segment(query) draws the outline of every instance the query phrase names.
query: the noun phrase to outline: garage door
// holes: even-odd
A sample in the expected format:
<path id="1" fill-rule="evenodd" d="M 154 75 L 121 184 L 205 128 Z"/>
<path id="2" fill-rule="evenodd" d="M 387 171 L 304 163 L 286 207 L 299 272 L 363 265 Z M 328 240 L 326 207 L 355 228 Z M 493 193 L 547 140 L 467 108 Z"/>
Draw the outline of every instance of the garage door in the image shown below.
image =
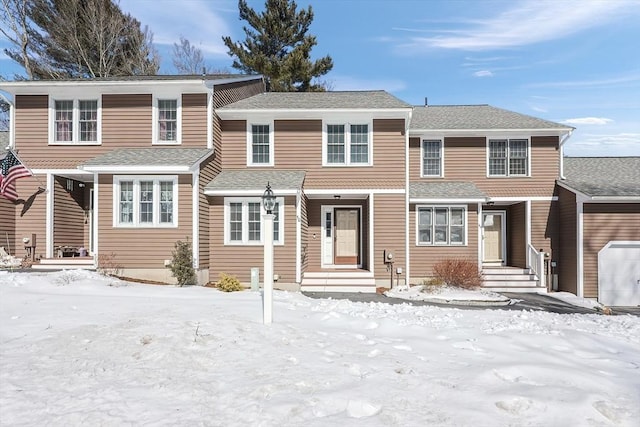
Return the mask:
<path id="1" fill-rule="evenodd" d="M 609 306 L 640 306 L 640 241 L 611 241 L 598 253 L 598 301 Z"/>

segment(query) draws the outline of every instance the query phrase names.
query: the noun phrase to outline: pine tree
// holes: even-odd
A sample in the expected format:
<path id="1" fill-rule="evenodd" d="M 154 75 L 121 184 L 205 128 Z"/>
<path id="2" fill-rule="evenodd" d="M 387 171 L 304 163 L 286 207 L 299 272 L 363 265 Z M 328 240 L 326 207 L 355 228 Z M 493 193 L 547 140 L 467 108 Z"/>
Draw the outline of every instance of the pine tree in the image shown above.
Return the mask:
<path id="1" fill-rule="evenodd" d="M 313 12 L 311 6 L 298 12 L 295 0 L 266 0 L 264 12 L 258 13 L 249 7 L 245 0 L 239 0 L 240 19 L 246 21 L 250 27 L 243 27 L 246 37 L 245 42 L 233 42 L 229 36 L 222 38 L 229 51 L 229 55 L 234 57 L 233 67 L 246 73 L 258 73 L 264 75 L 271 91 L 324 91 L 324 84 L 312 83 L 312 80 L 329 72 L 333 66 L 332 58 L 328 55 L 315 61 L 310 60 L 311 49 L 317 44 L 316 37 L 307 33 L 313 20 Z"/>

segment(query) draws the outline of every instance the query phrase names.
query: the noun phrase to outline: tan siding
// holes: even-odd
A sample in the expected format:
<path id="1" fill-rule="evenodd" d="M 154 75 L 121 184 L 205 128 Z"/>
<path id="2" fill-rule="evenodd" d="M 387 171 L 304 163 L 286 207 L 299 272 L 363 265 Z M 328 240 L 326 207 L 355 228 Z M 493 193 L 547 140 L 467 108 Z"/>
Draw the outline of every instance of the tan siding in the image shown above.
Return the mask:
<path id="1" fill-rule="evenodd" d="M 43 162 L 39 159 L 44 156 L 48 158 L 49 162 L 64 162 L 68 154 L 62 154 L 55 152 L 48 152 L 48 96 L 44 95 L 17 95 L 15 99 L 15 146 L 18 150 L 22 161 L 26 163 L 30 168 L 37 168 Z"/>
<path id="2" fill-rule="evenodd" d="M 618 240 L 625 240 L 640 241 L 640 203 L 630 204 L 584 204 L 583 234 L 584 238 L 584 248 L 583 263 L 584 279 L 583 286 L 585 298 L 598 298 L 598 253 L 609 241 Z"/>
<path id="3" fill-rule="evenodd" d="M 374 197 L 374 212 L 373 216 L 374 224 L 374 266 L 371 267 L 375 274 L 376 279 L 383 279 L 390 276 L 383 261 L 383 251 L 385 250 L 393 252 L 395 262 L 393 268 L 402 268 L 406 272 L 405 229 L 405 195 L 386 195 L 376 194 Z"/>
<path id="4" fill-rule="evenodd" d="M 456 258 L 467 259 L 476 264 L 478 260 L 478 230 L 477 205 L 471 205 L 467 206 L 467 246 L 418 246 L 416 243 L 416 204 L 410 204 L 409 231 L 410 255 L 412 283 L 419 283 L 419 278 L 432 277 L 433 273 L 433 266 L 437 263 L 448 258 Z"/>
<path id="5" fill-rule="evenodd" d="M 404 124 L 403 120 L 373 120 L 373 167 L 322 167 L 322 120 L 279 120 L 274 123 L 275 153 L 275 167 L 279 169 L 301 169 L 306 171 L 305 188 L 404 188 Z M 247 161 L 246 121 L 224 121 L 222 125 L 223 141 L 222 164 L 225 169 L 246 169 Z"/>
<path id="6" fill-rule="evenodd" d="M 539 250 L 543 250 L 550 255 L 550 259 L 555 259 L 556 254 L 554 251 L 559 240 L 558 233 L 558 203 L 547 201 L 533 201 L 531 204 L 531 233 L 532 245 Z"/>
<path id="7" fill-rule="evenodd" d="M 420 178 L 421 159 L 420 154 L 420 138 L 410 138 L 410 181 L 471 181 L 490 196 L 497 197 L 520 196 L 552 196 L 556 180 L 559 175 L 559 154 L 557 137 L 531 137 L 531 177 L 497 178 L 487 178 L 486 149 L 486 137 L 454 137 L 444 139 L 444 178 Z"/>
<path id="8" fill-rule="evenodd" d="M 263 281 L 264 249 L 263 245 L 248 245 L 244 246 L 224 245 L 224 197 L 210 197 L 210 233 L 211 237 L 210 270 L 211 281 L 217 281 L 220 272 L 234 275 L 244 284 L 249 284 L 251 268 L 256 267 L 260 269 L 260 281 Z M 274 246 L 274 273 L 280 276 L 279 283 L 295 283 L 296 229 L 295 197 L 285 197 L 284 234 L 285 244 Z"/>
<path id="9" fill-rule="evenodd" d="M 223 85 L 216 85 L 214 92 L 214 107 L 219 108 L 223 106 L 237 101 L 266 91 L 263 80 L 257 80 L 255 81 L 231 83 Z"/>
<path id="10" fill-rule="evenodd" d="M 526 239 L 526 204 L 522 202 L 508 207 L 506 220 L 507 222 L 507 256 L 506 261 L 507 265 L 516 267 L 527 268 L 526 256 L 527 252 Z"/>
<path id="11" fill-rule="evenodd" d="M 208 198 L 204 193 L 205 186 L 214 178 L 217 173 L 215 161 L 213 157 L 201 164 L 200 171 L 198 198 L 199 208 L 199 265 L 202 270 L 210 267 L 210 261 L 210 211 Z"/>
<path id="12" fill-rule="evenodd" d="M 32 234 L 36 234 L 36 255 L 44 257 L 46 253 L 46 192 L 39 192 L 39 188 L 46 180 L 46 176 L 42 175 L 35 177 L 26 178 L 16 181 L 16 186 L 19 196 L 25 201 L 17 205 L 16 218 L 16 240 L 15 245 L 17 256 L 22 257 L 26 254 L 22 240 L 23 237 L 31 237 Z"/>
<path id="13" fill-rule="evenodd" d="M 207 145 L 207 94 L 182 94 L 182 146 L 189 147 L 196 147 L 205 148 Z"/>
<path id="14" fill-rule="evenodd" d="M 559 242 L 559 254 L 556 254 L 558 262 L 557 270 L 559 290 L 577 294 L 577 280 L 576 276 L 577 266 L 577 246 L 576 229 L 577 225 L 576 204 L 575 194 L 563 188 L 558 188 L 558 218 L 559 224 L 558 228 Z"/>
<path id="15" fill-rule="evenodd" d="M 17 207 L 10 201 L 4 197 L 0 197 L 0 218 L 3 218 L 0 222 L 0 247 L 4 247 L 7 252 L 13 255 L 16 253 L 17 247 L 15 232 L 15 222 Z"/>
<path id="16" fill-rule="evenodd" d="M 108 151 L 118 148 L 150 147 L 152 142 L 152 94 L 119 94 L 117 95 L 103 95 L 102 100 L 102 145 Z M 100 146 L 93 149 L 100 150 Z"/>
<path id="17" fill-rule="evenodd" d="M 57 246 L 74 246 L 78 247 L 83 246 L 88 247 L 88 238 L 84 232 L 85 226 L 84 205 L 85 207 L 84 194 L 84 188 L 79 188 L 79 181 L 71 180 L 74 190 L 71 192 L 66 191 L 67 179 L 62 177 L 56 177 L 54 180 L 54 219 L 53 242 L 54 248 Z"/>
<path id="18" fill-rule="evenodd" d="M 113 227 L 113 175 L 100 175 L 98 192 L 100 213 L 99 218 L 99 254 L 104 255 L 116 254 L 115 262 L 125 268 L 147 268 L 164 269 L 164 260 L 170 259 L 176 241 L 180 240 L 191 239 L 192 233 L 192 194 L 191 175 L 180 175 L 178 186 L 178 228 L 133 228 Z"/>

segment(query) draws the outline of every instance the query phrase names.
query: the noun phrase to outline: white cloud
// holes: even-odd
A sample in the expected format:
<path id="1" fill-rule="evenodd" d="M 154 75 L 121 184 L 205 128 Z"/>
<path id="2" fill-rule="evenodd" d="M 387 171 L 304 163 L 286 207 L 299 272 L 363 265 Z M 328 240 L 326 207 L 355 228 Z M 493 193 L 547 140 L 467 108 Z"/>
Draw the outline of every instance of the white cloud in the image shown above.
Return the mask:
<path id="1" fill-rule="evenodd" d="M 638 8 L 639 2 L 632 0 L 602 1 L 584 1 L 580 0 L 552 1 L 527 0 L 519 2 L 499 2 L 498 5 L 516 5 L 510 9 L 500 12 L 496 16 L 475 22 L 461 21 L 456 24 L 457 28 L 443 30 L 434 36 L 411 38 L 410 45 L 414 48 L 435 48 L 477 51 L 501 48 L 512 48 L 562 38 L 606 23 L 618 16 Z M 420 29 L 405 29 L 403 31 L 421 32 Z"/>
<path id="2" fill-rule="evenodd" d="M 535 106 L 530 107 L 535 111 L 541 113 L 547 113 L 548 111 L 549 110 L 543 107 Z"/>
<path id="3" fill-rule="evenodd" d="M 495 75 L 489 70 L 481 70 L 473 73 L 474 76 L 477 77 L 492 77 Z"/>
<path id="4" fill-rule="evenodd" d="M 204 55 L 227 56 L 227 49 L 222 40 L 222 36 L 231 34 L 229 27 L 226 22 L 225 17 L 228 13 L 228 9 L 217 9 L 219 1 L 215 3 L 204 0 L 192 0 L 179 2 L 163 0 L 122 0 L 120 6 L 124 11 L 129 13 L 141 22 L 143 26 L 147 25 L 154 34 L 154 43 L 171 46 L 179 41 L 181 35 L 188 39 L 192 44 L 202 50 Z"/>
<path id="5" fill-rule="evenodd" d="M 637 72 L 624 75 L 598 79 L 556 82 L 534 83 L 525 86 L 529 88 L 572 88 L 595 87 L 609 87 L 632 84 L 640 83 L 640 73 Z"/>
<path id="6" fill-rule="evenodd" d="M 581 118 L 577 118 L 567 119 L 562 122 L 572 125 L 605 125 L 613 122 L 613 120 L 608 118 L 594 117 L 585 117 Z"/>
<path id="7" fill-rule="evenodd" d="M 570 156 L 640 156 L 640 133 L 619 133 L 615 134 L 586 134 L 574 139 L 573 137 L 569 140 L 565 149 L 565 153 Z"/>

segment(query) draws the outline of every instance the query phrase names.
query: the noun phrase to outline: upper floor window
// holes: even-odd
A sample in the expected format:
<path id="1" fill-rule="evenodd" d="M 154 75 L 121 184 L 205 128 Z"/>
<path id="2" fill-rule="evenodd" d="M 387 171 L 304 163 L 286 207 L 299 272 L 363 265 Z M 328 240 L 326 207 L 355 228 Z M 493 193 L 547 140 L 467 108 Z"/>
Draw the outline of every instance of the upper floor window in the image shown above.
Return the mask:
<path id="1" fill-rule="evenodd" d="M 443 176 L 443 165 L 442 140 L 423 140 L 421 149 L 422 153 L 422 177 L 439 177 Z"/>
<path id="2" fill-rule="evenodd" d="M 258 245 L 263 243 L 263 226 L 262 216 L 265 212 L 260 198 L 226 198 L 224 216 L 225 216 L 224 225 L 225 244 L 230 245 Z M 283 224 L 284 204 L 282 198 L 277 198 L 274 208 L 273 240 L 275 244 L 283 245 Z"/>
<path id="3" fill-rule="evenodd" d="M 461 206 L 418 206 L 416 210 L 417 236 L 417 245 L 466 245 L 466 229 L 467 225 L 466 214 L 466 208 Z"/>
<path id="4" fill-rule="evenodd" d="M 268 124 L 248 124 L 247 151 L 247 164 L 250 166 L 273 166 L 274 164 L 273 154 L 274 146 L 273 142 L 274 138 L 273 131 L 273 123 Z"/>
<path id="5" fill-rule="evenodd" d="M 323 149 L 324 165 L 371 165 L 371 158 L 372 146 L 371 141 L 372 137 L 370 124 L 367 123 L 363 124 L 326 124 L 324 132 L 324 140 Z"/>
<path id="6" fill-rule="evenodd" d="M 99 138 L 100 116 L 99 112 L 100 108 L 99 101 L 95 99 L 84 100 L 74 99 L 52 99 L 50 104 L 51 116 L 50 143 L 67 144 L 95 144 L 100 143 Z"/>
<path id="7" fill-rule="evenodd" d="M 153 113 L 153 143 L 158 144 L 181 144 L 181 105 L 180 98 L 154 98 Z"/>
<path id="8" fill-rule="evenodd" d="M 156 227 L 177 226 L 177 197 L 178 185 L 176 177 L 116 177 L 114 179 L 114 226 L 127 227 Z"/>
<path id="9" fill-rule="evenodd" d="M 529 141 L 526 139 L 493 139 L 488 141 L 488 176 L 529 176 L 528 163 Z"/>

